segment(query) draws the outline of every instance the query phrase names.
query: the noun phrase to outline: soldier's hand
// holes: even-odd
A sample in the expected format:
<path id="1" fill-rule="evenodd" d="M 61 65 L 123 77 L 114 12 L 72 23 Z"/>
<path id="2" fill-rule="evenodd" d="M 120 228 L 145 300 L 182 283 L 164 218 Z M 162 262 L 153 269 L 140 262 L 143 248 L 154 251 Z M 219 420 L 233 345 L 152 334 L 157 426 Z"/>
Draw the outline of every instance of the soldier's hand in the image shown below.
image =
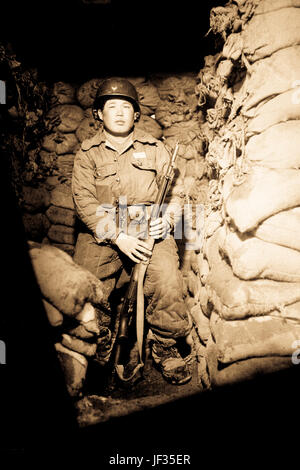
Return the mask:
<path id="1" fill-rule="evenodd" d="M 121 233 L 120 233 L 115 242 L 119 249 L 133 261 L 139 263 L 142 261 L 147 261 L 148 257 L 152 255 L 148 245 L 144 241 L 140 240 L 135 237 Z"/>
<path id="2" fill-rule="evenodd" d="M 165 218 L 160 217 L 150 222 L 149 230 L 149 234 L 152 238 L 156 239 L 163 238 L 167 233 L 170 227 L 169 223 L 167 222 Z"/>

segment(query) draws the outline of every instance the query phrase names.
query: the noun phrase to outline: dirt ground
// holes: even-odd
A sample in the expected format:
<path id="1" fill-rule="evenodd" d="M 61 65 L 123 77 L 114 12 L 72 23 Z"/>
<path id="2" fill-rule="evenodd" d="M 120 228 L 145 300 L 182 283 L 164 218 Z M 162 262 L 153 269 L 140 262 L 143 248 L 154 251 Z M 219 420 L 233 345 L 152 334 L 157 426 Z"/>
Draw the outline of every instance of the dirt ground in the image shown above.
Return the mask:
<path id="1" fill-rule="evenodd" d="M 114 417 L 124 416 L 134 412 L 140 411 L 158 406 L 175 400 L 184 397 L 199 393 L 203 391 L 203 384 L 199 378 L 197 357 L 192 356 L 190 360 L 189 366 L 192 373 L 192 378 L 188 383 L 181 385 L 173 385 L 167 382 L 156 368 L 151 357 L 148 352 L 146 356 L 143 374 L 133 383 L 123 383 L 116 379 L 111 377 L 113 376 L 96 364 L 90 367 L 85 387 L 84 396 L 76 402 L 77 418 L 80 427 L 84 427 L 90 425 L 104 422 Z"/>

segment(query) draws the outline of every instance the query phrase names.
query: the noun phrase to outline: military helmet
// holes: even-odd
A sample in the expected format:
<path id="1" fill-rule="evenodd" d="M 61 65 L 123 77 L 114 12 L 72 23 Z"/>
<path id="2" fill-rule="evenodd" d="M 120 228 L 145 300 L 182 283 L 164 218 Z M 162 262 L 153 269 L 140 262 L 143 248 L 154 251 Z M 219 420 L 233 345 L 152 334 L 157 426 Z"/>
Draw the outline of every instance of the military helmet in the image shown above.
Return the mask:
<path id="1" fill-rule="evenodd" d="M 132 103 L 135 112 L 140 112 L 139 99 L 137 91 L 133 84 L 125 78 L 114 77 L 114 78 L 105 79 L 99 86 L 93 106 L 93 115 L 96 120 L 99 120 L 98 113 L 98 109 L 101 109 L 106 99 L 116 97 L 118 97 L 126 99 Z"/>

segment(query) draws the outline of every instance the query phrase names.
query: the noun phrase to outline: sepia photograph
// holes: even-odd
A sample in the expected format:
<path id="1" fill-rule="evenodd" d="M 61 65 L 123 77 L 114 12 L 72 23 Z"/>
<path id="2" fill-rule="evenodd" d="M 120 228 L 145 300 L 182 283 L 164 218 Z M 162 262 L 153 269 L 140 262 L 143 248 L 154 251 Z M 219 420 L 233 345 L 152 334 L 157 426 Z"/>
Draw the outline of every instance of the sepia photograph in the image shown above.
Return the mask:
<path id="1" fill-rule="evenodd" d="M 199 467 L 220 461 L 224 465 L 255 465 L 263 448 L 269 464 L 285 453 L 285 445 L 296 451 L 296 437 L 292 430 L 299 417 L 298 405 L 300 349 L 300 120 L 300 0 L 218 0 L 174 2 L 170 0 L 52 0 L 24 2 L 13 0 L 3 5 L 0 38 L 0 142 L 2 169 L 2 307 L 0 317 L 1 451 L 22 459 L 27 452 L 56 459 L 64 454 L 70 464 L 83 455 L 87 464 L 95 458 L 101 470 L 121 466 L 137 468 Z"/>

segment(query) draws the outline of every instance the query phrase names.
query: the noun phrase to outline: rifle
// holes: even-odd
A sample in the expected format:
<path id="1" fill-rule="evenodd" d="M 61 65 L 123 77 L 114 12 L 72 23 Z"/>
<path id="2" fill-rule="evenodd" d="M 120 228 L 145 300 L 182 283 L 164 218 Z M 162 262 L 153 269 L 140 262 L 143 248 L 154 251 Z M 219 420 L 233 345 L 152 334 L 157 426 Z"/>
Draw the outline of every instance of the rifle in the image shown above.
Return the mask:
<path id="1" fill-rule="evenodd" d="M 144 330 L 144 298 L 143 285 L 146 272 L 151 256 L 146 261 L 142 261 L 134 266 L 132 270 L 129 283 L 121 309 L 119 320 L 119 327 L 115 342 L 114 369 L 121 380 L 125 382 L 130 381 L 144 365 L 142 359 L 143 336 Z M 139 358 L 139 362 L 129 377 L 124 378 L 124 365 L 120 363 L 123 350 L 129 337 L 129 327 L 134 314 L 136 308 L 136 330 Z M 150 219 L 155 220 L 159 215 L 166 196 L 169 190 L 174 174 L 175 162 L 179 145 L 177 142 L 154 204 L 152 207 Z M 149 236 L 146 241 L 152 253 L 154 247 L 155 239 Z"/>

